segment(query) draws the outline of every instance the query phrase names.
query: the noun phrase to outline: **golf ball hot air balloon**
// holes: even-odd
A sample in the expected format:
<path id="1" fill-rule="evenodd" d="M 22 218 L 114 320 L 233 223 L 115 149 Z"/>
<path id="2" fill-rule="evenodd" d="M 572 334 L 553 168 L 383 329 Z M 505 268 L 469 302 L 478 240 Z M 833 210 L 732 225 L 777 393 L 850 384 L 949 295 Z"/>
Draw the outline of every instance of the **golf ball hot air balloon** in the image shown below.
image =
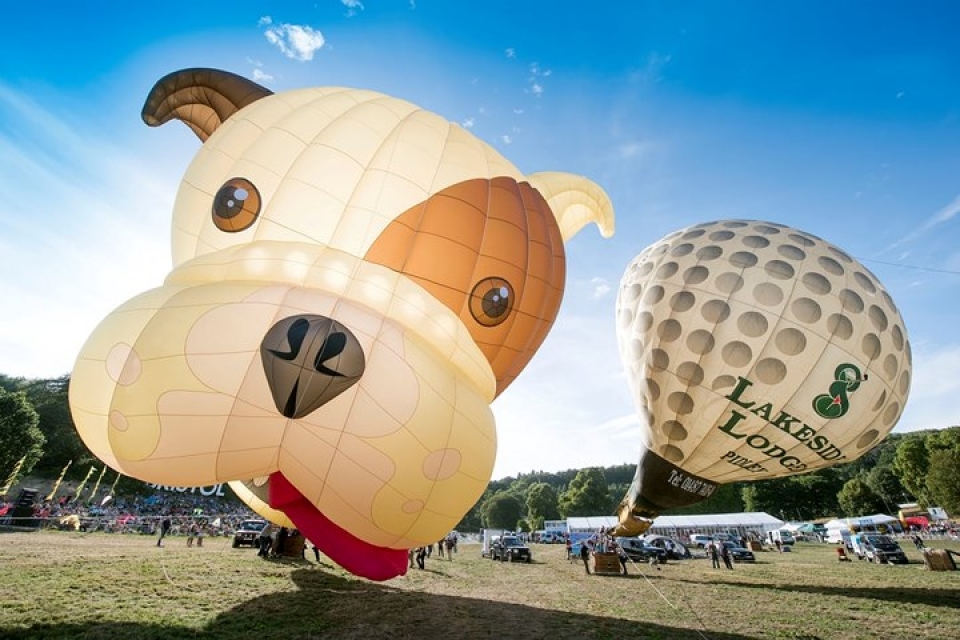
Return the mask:
<path id="1" fill-rule="evenodd" d="M 187 69 L 163 77 L 148 95 L 142 116 L 149 126 L 179 119 L 203 141 L 184 177 L 172 213 L 173 268 L 162 285 L 121 305 L 97 327 L 78 355 L 70 387 L 71 409 L 81 438 L 100 459 L 124 474 L 163 485 L 198 486 L 230 481 L 240 496 L 265 517 L 292 525 L 348 571 L 373 579 L 388 579 L 407 571 L 407 549 L 433 543 L 448 533 L 483 493 L 493 469 L 497 438 L 490 403 L 518 376 L 542 343 L 558 312 L 565 280 L 564 241 L 592 221 L 608 236 L 613 230 L 613 211 L 605 192 L 587 178 L 564 173 L 523 174 L 491 147 L 457 125 L 405 101 L 371 91 L 332 87 L 274 93 L 244 78 L 215 69 Z"/>
<path id="2" fill-rule="evenodd" d="M 660 512 L 708 498 L 720 484 L 796 474 L 856 459 L 878 444 L 895 426 L 907 400 L 911 379 L 911 352 L 903 320 L 892 298 L 873 274 L 843 250 L 804 231 L 769 222 L 730 220 L 699 224 L 673 233 L 644 250 L 627 268 L 621 280 L 617 303 L 618 346 L 646 439 L 634 481 L 619 508 L 619 534 L 642 533 Z"/>

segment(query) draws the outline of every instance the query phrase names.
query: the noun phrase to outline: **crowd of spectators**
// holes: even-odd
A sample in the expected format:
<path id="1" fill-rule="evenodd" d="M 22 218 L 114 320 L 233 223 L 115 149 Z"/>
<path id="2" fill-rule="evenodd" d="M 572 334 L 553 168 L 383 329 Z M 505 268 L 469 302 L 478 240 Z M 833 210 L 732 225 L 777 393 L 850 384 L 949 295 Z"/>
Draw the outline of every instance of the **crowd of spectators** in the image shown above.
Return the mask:
<path id="1" fill-rule="evenodd" d="M 207 496 L 191 493 L 157 491 L 148 495 L 108 497 L 78 501 L 71 495 L 64 495 L 49 501 L 35 502 L 31 514 L 14 517 L 15 496 L 0 496 L 0 524 L 38 528 L 53 528 L 88 532 L 97 531 L 112 533 L 153 535 L 157 533 L 164 518 L 169 518 L 172 524 L 169 535 L 186 535 L 195 524 L 206 536 L 232 535 L 242 520 L 259 517 L 238 499 L 232 496 Z"/>

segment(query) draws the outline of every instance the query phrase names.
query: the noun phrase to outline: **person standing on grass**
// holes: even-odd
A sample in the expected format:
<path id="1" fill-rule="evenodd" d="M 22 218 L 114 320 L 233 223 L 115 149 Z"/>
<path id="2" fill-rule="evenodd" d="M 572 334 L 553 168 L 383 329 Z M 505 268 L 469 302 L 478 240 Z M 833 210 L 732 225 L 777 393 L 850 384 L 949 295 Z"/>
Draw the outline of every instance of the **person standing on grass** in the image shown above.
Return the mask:
<path id="1" fill-rule="evenodd" d="M 628 557 L 624 550 L 622 546 L 618 545 L 616 551 L 620 563 L 622 568 L 622 575 L 628 575 L 627 566 Z"/>
<path id="2" fill-rule="evenodd" d="M 727 569 L 733 570 L 731 555 L 729 549 L 723 543 L 717 542 L 720 546 L 720 555 L 723 562 Z"/>
<path id="3" fill-rule="evenodd" d="M 720 561 L 720 554 L 718 548 L 719 542 L 713 542 L 708 546 L 709 552 L 710 557 L 712 562 L 712 568 L 721 568 Z"/>
<path id="4" fill-rule="evenodd" d="M 590 551 L 586 541 L 585 539 L 581 544 L 580 552 L 580 556 L 585 568 L 587 575 L 591 574 L 590 573 L 589 564 Z"/>
<path id="5" fill-rule="evenodd" d="M 169 515 L 164 517 L 161 523 L 160 530 L 160 534 L 156 546 L 162 547 L 162 541 L 166 536 L 169 532 L 172 526 L 172 522 Z"/>
<path id="6" fill-rule="evenodd" d="M 417 551 L 416 557 L 418 568 L 422 570 L 425 569 L 425 562 L 427 555 L 427 549 L 424 545 L 424 547 L 420 547 Z"/>

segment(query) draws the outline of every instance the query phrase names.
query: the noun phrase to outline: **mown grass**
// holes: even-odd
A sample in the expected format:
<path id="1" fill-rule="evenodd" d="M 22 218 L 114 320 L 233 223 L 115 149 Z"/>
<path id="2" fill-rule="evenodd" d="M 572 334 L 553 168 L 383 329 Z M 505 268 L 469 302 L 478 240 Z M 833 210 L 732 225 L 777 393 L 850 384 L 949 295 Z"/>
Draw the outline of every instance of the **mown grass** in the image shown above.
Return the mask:
<path id="1" fill-rule="evenodd" d="M 0 638 L 34 639 L 71 638 L 161 639 L 176 638 L 290 640 L 305 638 L 640 638 L 729 640 L 747 638 L 952 638 L 960 636 L 960 572 L 927 572 L 913 548 L 906 549 L 913 563 L 905 566 L 875 565 L 863 562 L 838 563 L 831 545 L 799 544 L 792 553 L 761 552 L 755 565 L 736 565 L 733 571 L 712 569 L 705 558 L 670 563 L 659 570 L 633 565 L 629 577 L 586 576 L 581 564 L 566 562 L 562 545 L 534 546 L 534 564 L 500 563 L 481 558 L 479 544 L 463 544 L 453 561 L 431 557 L 424 572 L 413 568 L 407 575 L 381 584 L 358 579 L 327 561 L 262 560 L 250 549 L 231 549 L 229 539 L 207 539 L 203 548 L 187 548 L 183 539 L 173 539 L 160 549 L 151 537 L 51 532 L 0 534 Z M 960 543 L 945 545 L 960 553 Z"/>

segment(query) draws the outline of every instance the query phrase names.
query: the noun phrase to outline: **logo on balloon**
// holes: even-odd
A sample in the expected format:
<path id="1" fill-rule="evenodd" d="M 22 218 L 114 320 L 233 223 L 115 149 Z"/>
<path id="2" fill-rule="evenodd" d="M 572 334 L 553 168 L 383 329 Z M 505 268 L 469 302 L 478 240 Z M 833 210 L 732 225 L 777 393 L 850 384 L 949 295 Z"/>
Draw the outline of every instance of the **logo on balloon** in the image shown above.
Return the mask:
<path id="1" fill-rule="evenodd" d="M 813 408 L 819 416 L 828 419 L 835 419 L 844 416 L 849 410 L 849 403 L 848 394 L 855 392 L 859 387 L 861 381 L 866 378 L 861 378 L 861 373 L 858 367 L 849 363 L 844 363 L 837 367 L 834 374 L 835 381 L 830 385 L 828 393 L 819 395 L 813 400 Z"/>

